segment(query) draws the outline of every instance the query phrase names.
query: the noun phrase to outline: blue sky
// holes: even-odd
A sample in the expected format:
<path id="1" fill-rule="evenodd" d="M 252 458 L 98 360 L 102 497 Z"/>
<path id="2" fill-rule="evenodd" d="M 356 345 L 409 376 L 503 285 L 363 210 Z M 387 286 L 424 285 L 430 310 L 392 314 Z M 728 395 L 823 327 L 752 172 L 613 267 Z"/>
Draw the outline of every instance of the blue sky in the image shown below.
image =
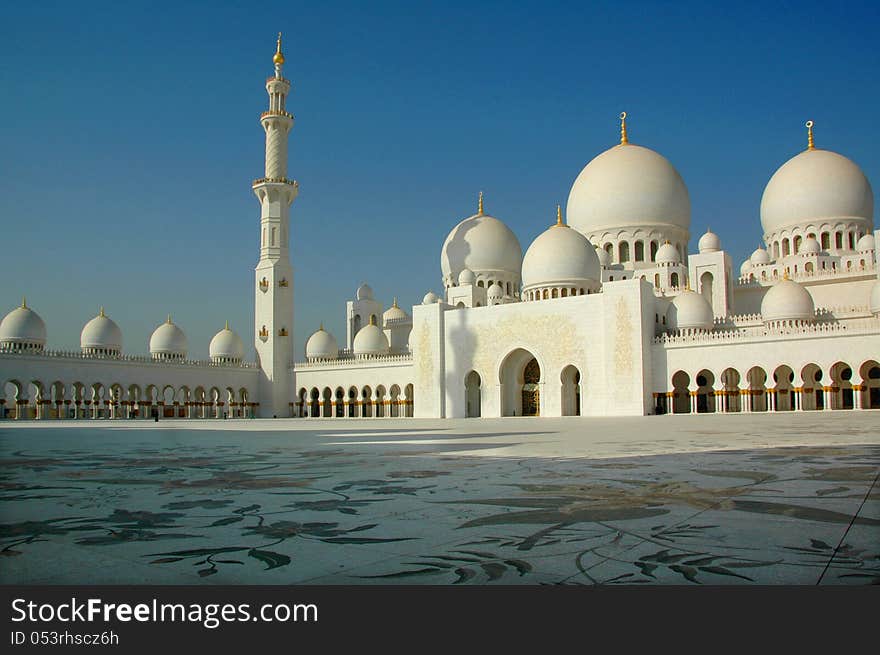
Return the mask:
<path id="1" fill-rule="evenodd" d="M 248 344 L 253 340 L 253 270 L 258 254 L 259 208 L 249 184 L 263 172 L 263 133 L 257 119 L 267 103 L 263 82 L 270 73 L 276 31 L 285 32 L 286 75 L 294 84 L 287 106 L 297 117 L 290 144 L 290 175 L 301 183 L 292 212 L 296 355 L 320 321 L 344 340 L 344 303 L 365 280 L 388 305 L 395 294 L 404 306 L 418 302 L 428 289 L 440 290 L 439 250 L 448 230 L 474 210 L 479 189 L 486 193 L 486 210 L 509 223 L 524 247 L 552 221 L 580 169 L 618 139 L 617 113 L 627 110 L 630 140 L 665 154 L 683 175 L 692 200 L 692 247 L 709 224 L 738 263 L 760 243 L 759 204 L 764 186 L 776 168 L 805 147 L 804 120 L 814 119 L 817 146 L 836 150 L 858 162 L 877 189 L 880 171 L 876 122 L 880 105 L 880 3 L 650 3 L 603 3 L 502 2 L 252 3 L 5 3 L 0 12 L 0 277 L 0 312 L 13 308 L 23 293 L 48 324 L 50 348 L 77 348 L 81 326 L 103 305 L 123 329 L 127 353 L 146 353 L 149 335 L 170 311 L 189 336 L 191 355 L 205 357 L 209 340 L 227 318 Z"/>

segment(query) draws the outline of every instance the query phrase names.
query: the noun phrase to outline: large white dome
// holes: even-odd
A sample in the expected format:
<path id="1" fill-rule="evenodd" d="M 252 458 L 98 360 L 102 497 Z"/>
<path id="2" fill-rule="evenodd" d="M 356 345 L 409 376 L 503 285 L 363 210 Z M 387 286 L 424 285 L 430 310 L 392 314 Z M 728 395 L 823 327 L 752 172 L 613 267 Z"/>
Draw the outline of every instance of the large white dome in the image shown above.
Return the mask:
<path id="1" fill-rule="evenodd" d="M 151 355 L 163 358 L 185 358 L 188 347 L 188 342 L 185 334 L 180 327 L 174 324 L 169 316 L 166 322 L 158 326 L 154 331 L 151 336 L 149 344 Z"/>
<path id="2" fill-rule="evenodd" d="M 561 217 L 558 223 L 547 229 L 535 239 L 528 249 L 523 260 L 522 271 L 523 291 L 536 287 L 580 285 L 586 283 L 596 288 L 601 277 L 601 266 L 594 247 L 588 239 L 579 232 L 561 223 Z"/>
<path id="3" fill-rule="evenodd" d="M 244 346 L 242 340 L 239 335 L 230 329 L 227 321 L 224 329 L 218 332 L 212 339 L 209 345 L 209 355 L 212 360 L 216 362 L 224 362 L 228 361 L 233 362 L 242 360 L 244 356 Z"/>
<path id="4" fill-rule="evenodd" d="M 369 356 L 385 354 L 389 351 L 389 346 L 388 341 L 383 331 L 371 321 L 371 323 L 363 327 L 356 335 L 353 342 L 353 351 L 356 356 Z"/>
<path id="5" fill-rule="evenodd" d="M 673 329 L 696 329 L 709 330 L 714 326 L 714 318 L 712 309 L 707 300 L 701 295 L 689 289 L 685 289 L 675 297 L 667 310 L 667 324 Z"/>
<path id="6" fill-rule="evenodd" d="M 35 348 L 39 349 L 45 346 L 46 340 L 46 325 L 40 316 L 26 305 L 24 300 L 21 306 L 8 313 L 0 323 L 0 344 L 7 346 L 18 346 Z"/>
<path id="7" fill-rule="evenodd" d="M 807 149 L 789 160 L 776 171 L 765 188 L 761 203 L 761 223 L 766 236 L 784 229 L 819 222 L 841 220 L 861 222 L 867 230 L 872 225 L 873 213 L 873 193 L 869 182 L 859 167 L 849 159 L 832 151 L 817 149 Z"/>
<path id="8" fill-rule="evenodd" d="M 815 313 L 814 301 L 808 291 L 800 284 L 787 278 L 783 278 L 769 289 L 765 294 L 761 304 L 761 314 L 764 322 L 796 320 L 801 321 L 810 321 L 814 319 Z"/>
<path id="9" fill-rule="evenodd" d="M 683 179 L 667 159 L 651 149 L 627 143 L 612 147 L 591 160 L 577 177 L 570 191 L 566 213 L 569 225 L 588 236 L 597 232 L 627 228 L 656 228 L 673 227 L 688 231 L 690 223 L 690 204 L 688 192 Z"/>
<path id="10" fill-rule="evenodd" d="M 86 323 L 81 332 L 81 347 L 83 351 L 89 352 L 100 351 L 121 352 L 123 343 L 121 330 L 113 320 L 106 316 L 102 307 L 98 315 Z"/>
<path id="11" fill-rule="evenodd" d="M 465 269 L 469 269 L 478 276 L 482 273 L 489 275 L 504 273 L 518 281 L 520 276 L 522 261 L 522 248 L 516 236 L 501 220 L 483 213 L 480 212 L 463 220 L 450 231 L 441 250 L 441 269 L 445 285 L 450 286 L 458 281 L 460 275 Z"/>
<path id="12" fill-rule="evenodd" d="M 410 317 L 404 310 L 399 307 L 396 296 L 395 296 L 392 306 L 383 313 L 383 323 L 387 323 L 389 320 L 406 319 Z"/>
<path id="13" fill-rule="evenodd" d="M 325 330 L 322 324 L 318 330 L 310 336 L 306 344 L 305 353 L 308 360 L 318 359 L 336 359 L 338 356 L 338 345 L 336 339 L 332 334 Z"/>
<path id="14" fill-rule="evenodd" d="M 715 252 L 721 250 L 721 246 L 720 239 L 717 234 L 716 234 L 709 229 L 707 231 L 698 241 L 698 250 L 700 254 L 704 253 Z"/>

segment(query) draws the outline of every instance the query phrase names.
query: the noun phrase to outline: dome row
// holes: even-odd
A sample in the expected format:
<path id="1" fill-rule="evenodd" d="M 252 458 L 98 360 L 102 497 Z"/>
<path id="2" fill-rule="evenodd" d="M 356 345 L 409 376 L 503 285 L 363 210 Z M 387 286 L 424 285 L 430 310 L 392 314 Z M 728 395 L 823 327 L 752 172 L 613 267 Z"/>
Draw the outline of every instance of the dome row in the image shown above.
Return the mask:
<path id="1" fill-rule="evenodd" d="M 46 328 L 43 319 L 23 301 L 21 306 L 13 310 L 0 321 L 0 347 L 22 350 L 43 350 L 46 344 Z M 106 315 L 102 306 L 98 315 L 87 322 L 81 332 L 80 345 L 84 354 L 98 356 L 117 356 L 122 353 L 123 343 L 122 331 L 116 323 Z M 182 329 L 169 318 L 156 328 L 150 337 L 149 346 L 151 356 L 155 359 L 168 360 L 185 360 L 188 349 L 188 340 Z M 227 324 L 224 329 L 217 333 L 210 342 L 209 355 L 214 363 L 240 363 L 244 357 L 244 346 L 240 337 Z"/>

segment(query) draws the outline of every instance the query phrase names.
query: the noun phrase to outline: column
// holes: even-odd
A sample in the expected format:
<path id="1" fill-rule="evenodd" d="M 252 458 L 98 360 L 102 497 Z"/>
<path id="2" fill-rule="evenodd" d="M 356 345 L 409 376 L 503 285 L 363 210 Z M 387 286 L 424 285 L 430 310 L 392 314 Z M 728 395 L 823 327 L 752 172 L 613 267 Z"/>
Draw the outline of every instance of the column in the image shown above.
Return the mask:
<path id="1" fill-rule="evenodd" d="M 832 391 L 832 387 L 827 386 L 823 386 L 823 399 L 824 403 L 823 411 L 831 411 L 832 409 L 831 405 L 833 396 Z"/>
<path id="2" fill-rule="evenodd" d="M 697 391 L 689 391 L 690 403 L 690 413 L 695 414 L 697 413 Z"/>
<path id="3" fill-rule="evenodd" d="M 746 388 L 739 389 L 741 404 L 741 411 L 744 413 L 751 413 L 752 409 L 751 396 L 750 389 Z"/>
<path id="4" fill-rule="evenodd" d="M 854 407 L 854 409 L 859 410 L 863 410 L 863 400 L 862 396 L 865 385 L 856 384 L 852 384 Z"/>

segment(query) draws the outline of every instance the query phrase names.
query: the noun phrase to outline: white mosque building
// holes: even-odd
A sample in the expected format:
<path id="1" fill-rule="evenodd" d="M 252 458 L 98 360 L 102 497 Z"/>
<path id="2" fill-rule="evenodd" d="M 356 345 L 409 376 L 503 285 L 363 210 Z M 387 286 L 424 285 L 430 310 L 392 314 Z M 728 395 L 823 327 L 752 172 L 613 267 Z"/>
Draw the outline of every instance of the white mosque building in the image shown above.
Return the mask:
<path id="1" fill-rule="evenodd" d="M 477 212 L 453 226 L 439 253 L 443 291 L 429 293 L 409 313 L 395 301 L 387 310 L 365 283 L 347 304 L 344 344 L 321 327 L 310 336 L 299 362 L 292 347 L 294 277 L 289 255 L 289 212 L 299 187 L 288 175 L 287 142 L 294 120 L 285 105 L 291 84 L 282 74 L 284 61 L 279 34 L 273 74 L 266 83 L 270 106 L 260 117 L 266 136 L 265 174 L 252 185 L 261 207 L 261 248 L 255 272 L 254 362 L 249 361 L 242 339 L 228 325 L 211 339 L 208 361 L 188 360 L 188 338 L 170 316 L 152 333 L 148 356 L 126 354 L 120 327 L 103 310 L 82 329 L 80 352 L 49 350 L 46 325 L 25 301 L 0 321 L 0 419 L 72 419 L 274 417 L 379 418 L 383 417 L 614 416 L 674 413 L 866 410 L 880 408 L 880 281 L 871 185 L 857 165 L 842 155 L 815 147 L 809 121 L 807 148 L 780 167 L 767 184 L 759 211 L 764 244 L 737 268 L 712 231 L 699 236 L 697 253 L 688 253 L 692 213 L 686 184 L 671 163 L 656 151 L 629 142 L 622 113 L 620 143 L 593 158 L 574 179 L 566 209 L 523 253 L 519 240 L 503 221 L 485 212 L 481 194 Z"/>

